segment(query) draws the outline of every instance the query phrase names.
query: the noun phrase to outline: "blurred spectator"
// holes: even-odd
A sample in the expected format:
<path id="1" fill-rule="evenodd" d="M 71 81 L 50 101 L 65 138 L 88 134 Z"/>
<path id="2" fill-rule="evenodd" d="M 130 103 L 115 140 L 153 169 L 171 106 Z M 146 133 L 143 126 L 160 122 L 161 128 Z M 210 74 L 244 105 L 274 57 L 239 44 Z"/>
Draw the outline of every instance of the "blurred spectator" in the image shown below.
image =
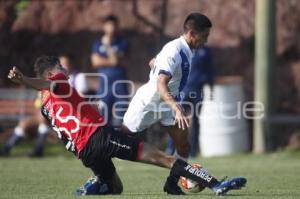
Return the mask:
<path id="1" fill-rule="evenodd" d="M 32 128 L 30 127 L 38 126 L 37 130 L 38 134 L 35 146 L 32 151 L 29 155 L 29 156 L 34 157 L 42 157 L 44 153 L 44 147 L 47 136 L 50 131 L 50 129 L 47 122 L 42 116 L 40 111 L 41 103 L 40 95 L 39 93 L 35 101 L 35 103 L 36 110 L 35 114 L 26 118 L 20 120 L 14 130 L 12 134 L 4 145 L 4 146 L 0 151 L 0 155 L 3 156 L 9 156 L 12 149 L 15 146 L 25 137 L 25 133 L 27 129 Z"/>
<path id="2" fill-rule="evenodd" d="M 126 83 L 118 81 L 127 80 L 126 75 L 125 66 L 126 54 L 128 51 L 128 42 L 124 38 L 120 36 L 118 28 L 119 24 L 119 21 L 117 17 L 113 15 L 109 15 L 104 19 L 103 30 L 104 34 L 93 43 L 92 49 L 91 62 L 93 67 L 97 69 L 100 76 L 99 88 L 97 93 L 107 109 L 107 113 L 103 113 L 107 119 L 108 123 L 115 127 L 119 127 L 122 123 L 122 119 L 127 107 L 128 97 L 128 89 Z M 117 110 L 119 111 L 112 111 Z"/>
<path id="3" fill-rule="evenodd" d="M 214 69 L 212 61 L 212 57 L 211 50 L 206 46 L 199 49 L 195 51 L 194 56 L 192 62 L 191 70 L 189 75 L 187 84 L 183 91 L 184 96 L 183 99 L 184 102 L 190 102 L 193 106 L 193 112 L 187 107 L 185 107 L 186 111 L 192 115 L 192 124 L 190 130 L 189 140 L 191 145 L 190 157 L 194 158 L 198 155 L 199 151 L 199 116 L 201 109 L 201 105 L 203 98 L 203 86 L 206 84 L 210 85 L 211 93 L 210 99 L 212 97 L 214 81 Z M 173 154 L 175 150 L 174 145 L 172 139 L 168 136 L 168 140 L 166 152 L 169 154 Z"/>

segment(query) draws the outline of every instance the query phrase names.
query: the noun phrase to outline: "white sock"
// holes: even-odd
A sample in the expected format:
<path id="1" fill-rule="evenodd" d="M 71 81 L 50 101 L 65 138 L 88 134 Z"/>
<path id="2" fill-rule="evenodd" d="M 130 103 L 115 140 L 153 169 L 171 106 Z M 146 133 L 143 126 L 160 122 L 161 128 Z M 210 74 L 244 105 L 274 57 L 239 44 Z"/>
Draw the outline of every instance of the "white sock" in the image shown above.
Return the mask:
<path id="1" fill-rule="evenodd" d="M 38 133 L 41 134 L 47 134 L 49 132 L 49 128 L 48 125 L 47 125 L 43 123 L 41 123 L 40 125 L 39 123 L 38 129 Z"/>
<path id="2" fill-rule="evenodd" d="M 24 137 L 25 133 L 24 134 L 24 129 L 19 126 L 17 126 L 14 130 L 14 134 L 20 137 Z"/>

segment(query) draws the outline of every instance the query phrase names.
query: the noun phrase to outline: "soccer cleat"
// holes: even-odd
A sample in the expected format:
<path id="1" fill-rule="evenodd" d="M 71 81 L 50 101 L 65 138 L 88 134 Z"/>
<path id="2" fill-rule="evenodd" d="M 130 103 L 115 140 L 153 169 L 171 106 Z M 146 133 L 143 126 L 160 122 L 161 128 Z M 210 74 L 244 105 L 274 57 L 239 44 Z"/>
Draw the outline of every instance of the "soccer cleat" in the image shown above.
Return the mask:
<path id="1" fill-rule="evenodd" d="M 164 186 L 163 190 L 169 194 L 174 195 L 186 195 L 181 189 L 178 185 L 178 180 L 176 180 L 171 176 L 169 176 L 166 181 Z"/>
<path id="2" fill-rule="evenodd" d="M 217 184 L 211 189 L 215 192 L 216 195 L 223 195 L 227 193 L 228 191 L 233 190 L 240 189 L 245 186 L 247 182 L 246 178 L 242 177 L 233 178 L 233 179 L 226 180 L 227 177 L 224 178 Z"/>
<path id="3" fill-rule="evenodd" d="M 79 187 L 81 188 L 77 188 L 74 193 L 75 196 L 83 196 L 88 195 L 86 193 L 86 189 L 85 191 L 84 187 Z"/>
<path id="4" fill-rule="evenodd" d="M 96 176 L 93 176 L 89 178 L 83 186 L 75 190 L 75 196 L 95 195 L 104 195 L 109 194 L 111 193 L 109 188 L 108 185 L 101 180 Z"/>

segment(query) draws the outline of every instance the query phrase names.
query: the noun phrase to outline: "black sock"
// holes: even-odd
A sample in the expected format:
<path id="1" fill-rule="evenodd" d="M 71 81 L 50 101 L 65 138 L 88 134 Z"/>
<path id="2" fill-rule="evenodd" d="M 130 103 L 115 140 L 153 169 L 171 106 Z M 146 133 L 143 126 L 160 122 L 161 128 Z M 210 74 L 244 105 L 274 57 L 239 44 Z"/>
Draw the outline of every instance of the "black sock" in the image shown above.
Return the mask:
<path id="1" fill-rule="evenodd" d="M 171 176 L 178 181 L 180 176 L 182 176 L 195 181 L 202 184 L 206 187 L 212 188 L 213 187 L 219 182 L 217 179 L 207 173 L 207 171 L 202 168 L 196 168 L 184 161 L 180 159 L 177 159 L 173 166 L 171 170 L 170 175 Z"/>

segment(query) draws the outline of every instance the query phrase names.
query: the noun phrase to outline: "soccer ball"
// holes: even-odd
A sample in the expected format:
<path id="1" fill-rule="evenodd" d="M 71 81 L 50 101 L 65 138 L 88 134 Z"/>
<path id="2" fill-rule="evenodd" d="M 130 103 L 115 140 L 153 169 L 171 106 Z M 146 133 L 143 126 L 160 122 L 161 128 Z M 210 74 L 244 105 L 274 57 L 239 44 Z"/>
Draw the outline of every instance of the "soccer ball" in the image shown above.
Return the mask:
<path id="1" fill-rule="evenodd" d="M 194 181 L 184 177 L 180 177 L 180 184 L 183 189 L 187 192 L 192 193 L 197 193 L 203 191 L 205 188 L 206 187 Z M 203 167 L 199 164 L 193 164 L 192 166 L 196 168 L 200 168 Z"/>

